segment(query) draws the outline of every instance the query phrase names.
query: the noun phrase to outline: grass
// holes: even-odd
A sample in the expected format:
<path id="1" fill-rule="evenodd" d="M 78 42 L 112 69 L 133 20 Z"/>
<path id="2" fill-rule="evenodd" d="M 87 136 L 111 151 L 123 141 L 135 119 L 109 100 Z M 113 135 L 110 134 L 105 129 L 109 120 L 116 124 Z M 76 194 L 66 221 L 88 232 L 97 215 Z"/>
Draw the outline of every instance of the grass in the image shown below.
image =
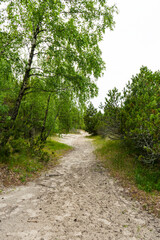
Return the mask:
<path id="1" fill-rule="evenodd" d="M 47 141 L 45 147 L 44 146 L 44 151 L 48 153 L 49 154 L 51 158 L 56 159 L 58 159 L 68 151 L 72 149 L 73 148 L 67 145 L 56 141 L 51 138 L 51 139 Z"/>
<path id="2" fill-rule="evenodd" d="M 96 146 L 96 154 L 98 159 L 100 159 L 104 167 L 108 169 L 111 175 L 118 179 L 124 187 L 127 187 L 133 193 L 132 196 L 139 199 L 143 201 L 145 198 L 144 204 L 146 209 L 146 200 L 147 202 L 147 207 L 149 204 L 152 209 L 156 206 L 155 212 L 160 215 L 160 203 L 159 205 L 160 197 L 160 170 L 159 166 L 149 166 L 145 165 L 137 160 L 134 154 L 133 149 L 129 148 L 125 145 L 123 141 L 119 140 L 102 139 L 99 135 L 95 137 L 92 137 Z"/>
<path id="3" fill-rule="evenodd" d="M 5 163 L 1 163 L 0 166 L 0 180 L 3 184 L 4 186 L 19 185 L 28 181 L 35 178 L 40 175 L 41 172 L 46 170 L 57 165 L 58 163 L 59 158 L 63 155 L 69 150 L 71 149 L 71 147 L 67 145 L 50 139 L 46 143 L 41 153 L 41 155 L 36 154 L 29 151 L 28 148 L 23 148 L 18 151 L 13 152 L 9 159 Z"/>

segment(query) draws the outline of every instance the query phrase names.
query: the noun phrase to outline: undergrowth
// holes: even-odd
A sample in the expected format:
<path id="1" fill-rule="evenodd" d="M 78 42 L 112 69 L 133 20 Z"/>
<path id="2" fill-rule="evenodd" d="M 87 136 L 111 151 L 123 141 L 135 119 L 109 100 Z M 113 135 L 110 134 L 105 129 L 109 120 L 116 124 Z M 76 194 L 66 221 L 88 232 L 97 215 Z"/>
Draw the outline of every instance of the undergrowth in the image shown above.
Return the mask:
<path id="1" fill-rule="evenodd" d="M 4 162 L 2 158 L 0 165 L 1 179 L 0 179 L 4 186 L 16 185 L 22 183 L 24 183 L 30 179 L 35 177 L 39 175 L 41 171 L 46 170 L 51 167 L 53 167 L 58 163 L 58 159 L 67 151 L 71 149 L 71 147 L 65 144 L 49 139 L 44 146 L 43 149 L 34 149 L 34 151 L 28 147 L 27 143 L 25 143 L 12 146 L 10 156 L 6 157 Z M 20 146 L 23 145 L 23 147 Z"/>
<path id="2" fill-rule="evenodd" d="M 143 163 L 137 160 L 136 156 L 135 156 L 132 148 L 127 147 L 123 141 L 121 140 L 111 140 L 109 139 L 105 140 L 98 136 L 94 137 L 94 138 L 96 146 L 97 146 L 96 153 L 102 160 L 104 167 L 110 170 L 110 171 L 113 175 L 127 180 L 127 179 L 138 187 L 138 188 L 147 192 L 160 191 L 160 170 L 159 166 L 155 165 L 146 165 Z"/>

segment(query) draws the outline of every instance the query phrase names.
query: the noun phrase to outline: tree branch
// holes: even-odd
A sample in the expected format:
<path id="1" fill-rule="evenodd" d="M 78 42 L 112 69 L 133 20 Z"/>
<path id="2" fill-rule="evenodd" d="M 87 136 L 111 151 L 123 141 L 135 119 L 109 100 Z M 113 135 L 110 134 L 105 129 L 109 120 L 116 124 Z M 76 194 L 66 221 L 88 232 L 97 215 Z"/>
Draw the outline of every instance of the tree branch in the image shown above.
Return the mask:
<path id="1" fill-rule="evenodd" d="M 37 90 L 40 92 L 52 93 L 56 93 L 61 91 L 65 91 L 70 89 L 70 90 L 74 89 L 71 87 L 61 88 L 53 90 L 49 90 L 40 88 L 29 87 L 31 88 L 27 88 L 30 89 L 32 88 L 36 90 L 34 91 L 30 91 L 25 93 L 24 95 L 26 95 L 30 93 L 37 93 Z"/>

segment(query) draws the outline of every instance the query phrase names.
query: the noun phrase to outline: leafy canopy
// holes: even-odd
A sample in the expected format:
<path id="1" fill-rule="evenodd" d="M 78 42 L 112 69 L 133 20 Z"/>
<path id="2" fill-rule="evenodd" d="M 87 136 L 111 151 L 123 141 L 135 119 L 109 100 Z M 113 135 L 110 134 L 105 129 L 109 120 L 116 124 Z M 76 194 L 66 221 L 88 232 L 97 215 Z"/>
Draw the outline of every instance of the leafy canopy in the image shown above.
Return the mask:
<path id="1" fill-rule="evenodd" d="M 2 46 L 7 46 L 2 54 L 4 58 L 14 59 L 14 64 L 12 64 L 12 69 L 20 81 L 23 81 L 24 71 L 28 68 L 30 73 L 29 77 L 36 76 L 40 81 L 45 81 L 51 88 L 59 87 L 63 80 L 68 82 L 77 95 L 83 94 L 82 100 L 85 96 L 92 97 L 97 94 L 97 88 L 95 84 L 95 80 L 100 77 L 104 68 L 104 63 L 101 57 L 101 51 L 98 44 L 102 39 L 106 28 L 113 29 L 114 24 L 113 15 L 116 10 L 115 6 L 109 7 L 106 0 L 92 0 L 88 1 L 68 0 L 20 0 L 12 1 L 2 0 L 1 3 L 6 3 L 6 7 L 1 10 L 0 22 L 3 22 L 1 29 L 2 34 L 7 35 L 7 42 L 3 42 Z M 33 56 L 30 55 L 33 50 Z"/>

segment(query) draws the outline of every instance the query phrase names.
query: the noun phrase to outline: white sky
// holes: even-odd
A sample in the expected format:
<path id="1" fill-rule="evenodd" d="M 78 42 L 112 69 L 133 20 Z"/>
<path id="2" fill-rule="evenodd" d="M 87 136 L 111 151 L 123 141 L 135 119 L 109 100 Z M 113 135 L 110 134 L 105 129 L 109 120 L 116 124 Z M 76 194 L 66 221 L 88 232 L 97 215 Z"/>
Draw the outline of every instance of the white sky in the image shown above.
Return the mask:
<path id="1" fill-rule="evenodd" d="M 109 0 L 109 3 L 114 4 L 115 2 L 119 10 L 119 14 L 115 17 L 116 25 L 114 31 L 107 30 L 105 35 L 104 40 L 101 44 L 102 53 L 103 59 L 106 63 L 106 69 L 103 77 L 98 80 L 97 84 L 99 88 L 99 96 L 93 99 L 92 101 L 95 107 L 99 106 L 100 102 L 104 103 L 104 100 L 108 91 L 116 87 L 121 91 L 125 86 L 127 82 L 131 79 L 132 75 L 136 75 L 138 73 L 141 66 L 146 66 L 153 71 L 156 71 L 160 69 L 160 0 Z"/>

